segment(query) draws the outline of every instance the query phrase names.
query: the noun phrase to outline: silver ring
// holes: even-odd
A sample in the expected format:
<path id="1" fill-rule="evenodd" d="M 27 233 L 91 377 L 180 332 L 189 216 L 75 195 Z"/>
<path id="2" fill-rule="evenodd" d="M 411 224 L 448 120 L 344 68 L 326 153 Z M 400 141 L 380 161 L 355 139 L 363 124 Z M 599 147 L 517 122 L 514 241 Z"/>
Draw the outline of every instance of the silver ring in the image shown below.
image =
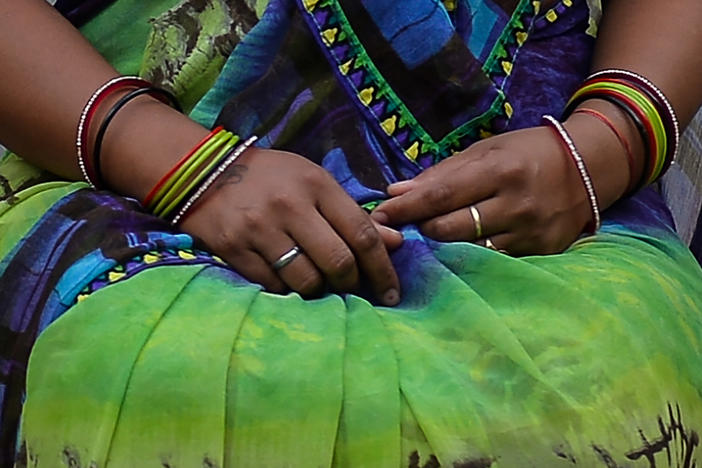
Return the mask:
<path id="1" fill-rule="evenodd" d="M 476 207 L 473 205 L 468 208 L 474 225 L 475 231 L 475 239 L 479 239 L 482 237 L 483 233 L 481 218 L 480 214 Z"/>
<path id="2" fill-rule="evenodd" d="M 285 253 L 274 262 L 271 266 L 273 270 L 277 271 L 283 268 L 288 265 L 296 258 L 303 253 L 302 249 L 296 245 L 292 249 Z"/>

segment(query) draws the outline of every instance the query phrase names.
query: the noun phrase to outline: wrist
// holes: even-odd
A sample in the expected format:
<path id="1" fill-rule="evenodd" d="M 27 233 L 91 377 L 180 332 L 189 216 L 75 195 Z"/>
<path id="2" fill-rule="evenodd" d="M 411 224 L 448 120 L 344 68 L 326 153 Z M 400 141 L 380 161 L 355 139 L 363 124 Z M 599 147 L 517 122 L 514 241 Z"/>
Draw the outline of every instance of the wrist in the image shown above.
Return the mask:
<path id="1" fill-rule="evenodd" d="M 102 176 L 108 186 L 120 194 L 133 197 L 142 200 L 163 176 L 195 145 L 207 135 L 209 131 L 186 116 L 155 99 L 145 96 L 134 100 L 114 119 L 105 136 L 102 147 Z"/>
<path id="2" fill-rule="evenodd" d="M 617 130 L 618 134 L 604 122 L 594 116 L 583 113 L 575 113 L 570 115 L 565 124 L 581 154 L 590 172 L 602 210 L 608 207 L 626 194 L 632 185 L 636 186 L 637 182 L 641 179 L 644 165 L 644 145 L 635 125 L 623 111 L 613 104 L 603 100 L 593 99 L 582 103 L 577 109 L 588 109 L 603 116 Z"/>

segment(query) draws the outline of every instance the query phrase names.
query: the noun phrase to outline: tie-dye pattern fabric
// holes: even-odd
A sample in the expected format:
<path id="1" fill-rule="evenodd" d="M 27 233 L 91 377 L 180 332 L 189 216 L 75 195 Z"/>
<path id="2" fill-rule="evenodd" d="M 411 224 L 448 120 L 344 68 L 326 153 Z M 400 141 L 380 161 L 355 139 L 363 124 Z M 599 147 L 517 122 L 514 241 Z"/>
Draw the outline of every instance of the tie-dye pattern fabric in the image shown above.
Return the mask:
<path id="1" fill-rule="evenodd" d="M 144 213 L 136 202 L 64 182 L 36 183 L 13 157 L 0 167 L 12 190 L 0 207 L 0 292 L 3 341 L 3 450 L 13 443 L 18 416 L 23 409 L 18 466 L 318 467 L 692 467 L 700 464 L 699 439 L 702 417 L 702 270 L 673 231 L 671 216 L 658 194 L 649 189 L 608 209 L 602 231 L 578 241 L 561 255 L 514 258 L 469 243 L 436 243 L 406 225 L 403 246 L 392 255 L 405 294 L 397 308 L 379 307 L 367 294 L 327 296 L 314 300 L 268 294 L 192 243 L 192 239 Z M 493 133 L 536 125 L 542 113 L 556 113 L 586 71 L 592 45 L 593 1 L 562 1 L 545 13 L 530 1 L 412 1 L 405 15 L 393 1 L 271 0 L 268 6 L 235 47 L 216 82 L 194 108 L 193 117 L 211 126 L 216 120 L 243 134 L 258 133 L 265 145 L 299 152 L 327 168 L 357 201 L 370 206 L 383 195 L 386 183 L 413 175 L 455 151 Z M 425 48 L 417 46 L 426 25 L 442 29 Z"/>

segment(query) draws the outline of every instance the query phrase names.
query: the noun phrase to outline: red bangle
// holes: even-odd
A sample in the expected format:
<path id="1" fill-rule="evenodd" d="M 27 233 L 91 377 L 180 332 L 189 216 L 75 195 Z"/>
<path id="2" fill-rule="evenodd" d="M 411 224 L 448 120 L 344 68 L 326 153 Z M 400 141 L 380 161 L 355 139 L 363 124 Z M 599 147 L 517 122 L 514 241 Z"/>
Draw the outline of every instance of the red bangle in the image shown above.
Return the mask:
<path id="1" fill-rule="evenodd" d="M 76 149 L 77 153 L 79 166 L 86 181 L 95 187 L 96 176 L 95 171 L 88 153 L 88 147 L 86 143 L 88 139 L 90 126 L 99 106 L 107 97 L 124 88 L 151 86 L 149 82 L 140 78 L 127 76 L 114 78 L 98 89 L 90 98 L 86 104 L 81 114 L 78 126 L 77 133 Z"/>
<path id="2" fill-rule="evenodd" d="M 218 133 L 223 130 L 223 126 L 219 126 L 214 129 L 196 145 L 169 171 L 161 178 L 148 194 L 142 202 L 142 206 L 147 207 L 156 194 L 173 175 L 181 167 L 207 142 Z"/>
<path id="3" fill-rule="evenodd" d="M 639 106 L 627 96 L 615 90 L 604 89 L 582 95 L 587 96 L 591 95 L 596 98 L 598 95 L 611 96 L 623 102 L 640 120 L 645 128 L 648 139 L 647 143 L 649 150 L 648 154 L 650 159 L 647 162 L 645 172 L 642 177 L 642 181 L 649 181 L 654 170 L 658 152 L 658 144 L 652 124 L 645 112 L 641 110 Z"/>
<path id="4" fill-rule="evenodd" d="M 628 166 L 629 168 L 629 180 L 627 186 L 626 193 L 630 193 L 633 189 L 634 183 L 635 162 L 632 149 L 628 141 L 611 120 L 604 114 L 596 110 L 588 108 L 580 108 L 573 112 L 573 114 L 581 113 L 595 117 L 606 125 L 615 135 L 620 143 L 624 148 L 626 152 Z"/>

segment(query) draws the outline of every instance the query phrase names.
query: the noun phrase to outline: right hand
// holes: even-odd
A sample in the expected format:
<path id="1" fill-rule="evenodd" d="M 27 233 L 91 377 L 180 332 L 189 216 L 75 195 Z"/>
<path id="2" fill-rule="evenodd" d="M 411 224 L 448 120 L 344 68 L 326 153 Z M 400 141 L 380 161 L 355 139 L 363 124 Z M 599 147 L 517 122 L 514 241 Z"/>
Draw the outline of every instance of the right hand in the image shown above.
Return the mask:
<path id="1" fill-rule="evenodd" d="M 358 290 L 363 275 L 381 302 L 389 306 L 399 303 L 399 281 L 388 254 L 388 248 L 395 248 L 403 242 L 399 233 L 376 224 L 323 168 L 296 154 L 250 147 L 219 179 L 205 194 L 180 226 L 185 231 L 204 242 L 207 247 L 252 282 L 260 283 L 271 292 L 282 293 L 290 289 L 306 296 L 318 295 L 327 286 L 335 292 L 353 292 Z M 270 265 L 297 244 L 304 252 L 276 273 Z"/>

